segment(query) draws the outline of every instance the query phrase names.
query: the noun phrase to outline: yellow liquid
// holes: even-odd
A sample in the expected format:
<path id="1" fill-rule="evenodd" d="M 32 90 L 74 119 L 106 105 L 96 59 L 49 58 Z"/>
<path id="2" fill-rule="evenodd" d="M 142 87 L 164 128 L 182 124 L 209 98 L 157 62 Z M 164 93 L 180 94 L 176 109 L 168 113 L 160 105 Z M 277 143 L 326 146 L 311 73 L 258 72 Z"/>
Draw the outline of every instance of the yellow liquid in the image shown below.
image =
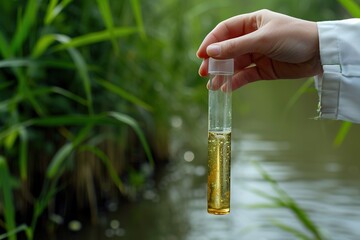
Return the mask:
<path id="1" fill-rule="evenodd" d="M 208 134 L 208 189 L 207 193 L 208 203 L 208 213 L 219 215 L 229 214 L 230 210 L 230 176 L 231 154 L 231 132 L 213 132 L 209 131 Z"/>

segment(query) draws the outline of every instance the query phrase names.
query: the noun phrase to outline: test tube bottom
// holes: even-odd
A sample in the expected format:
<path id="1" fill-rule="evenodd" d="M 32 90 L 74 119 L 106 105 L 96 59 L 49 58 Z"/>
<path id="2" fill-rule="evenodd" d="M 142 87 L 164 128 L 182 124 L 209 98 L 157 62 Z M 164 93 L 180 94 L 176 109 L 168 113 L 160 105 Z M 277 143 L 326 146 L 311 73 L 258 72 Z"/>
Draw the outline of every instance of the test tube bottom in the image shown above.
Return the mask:
<path id="1" fill-rule="evenodd" d="M 230 213 L 230 208 L 220 209 L 214 209 L 208 208 L 208 212 L 209 214 L 220 215 L 226 215 Z"/>

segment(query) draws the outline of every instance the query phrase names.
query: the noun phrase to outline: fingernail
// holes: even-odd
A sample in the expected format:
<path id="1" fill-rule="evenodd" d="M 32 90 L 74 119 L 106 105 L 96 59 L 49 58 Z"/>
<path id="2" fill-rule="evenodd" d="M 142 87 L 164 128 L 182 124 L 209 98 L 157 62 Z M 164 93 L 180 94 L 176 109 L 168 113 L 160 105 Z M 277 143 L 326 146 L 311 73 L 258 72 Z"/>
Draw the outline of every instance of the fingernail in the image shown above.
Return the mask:
<path id="1" fill-rule="evenodd" d="M 199 71 L 198 72 L 200 76 L 204 76 L 203 72 L 205 72 L 203 70 L 204 60 L 203 60 L 199 68 Z"/>
<path id="2" fill-rule="evenodd" d="M 208 46 L 207 49 L 207 54 L 210 56 L 216 56 L 220 55 L 220 53 L 221 49 L 219 45 L 215 44 Z"/>
<path id="3" fill-rule="evenodd" d="M 196 54 L 197 58 L 201 58 L 199 55 L 199 51 L 197 51 Z"/>

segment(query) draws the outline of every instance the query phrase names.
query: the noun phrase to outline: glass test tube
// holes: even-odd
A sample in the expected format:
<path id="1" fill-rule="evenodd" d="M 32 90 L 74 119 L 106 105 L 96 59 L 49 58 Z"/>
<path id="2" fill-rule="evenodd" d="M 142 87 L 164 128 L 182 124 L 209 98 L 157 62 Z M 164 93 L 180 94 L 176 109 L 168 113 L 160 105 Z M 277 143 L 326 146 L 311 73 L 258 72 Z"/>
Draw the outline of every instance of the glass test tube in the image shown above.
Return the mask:
<path id="1" fill-rule="evenodd" d="M 233 59 L 228 59 L 222 60 L 209 58 L 208 72 L 210 76 L 208 111 L 208 187 L 207 191 L 208 209 L 208 213 L 218 215 L 222 215 L 230 213 L 230 176 L 231 154 L 231 117 L 232 113 L 231 100 L 231 96 L 232 88 L 231 83 L 234 65 Z"/>

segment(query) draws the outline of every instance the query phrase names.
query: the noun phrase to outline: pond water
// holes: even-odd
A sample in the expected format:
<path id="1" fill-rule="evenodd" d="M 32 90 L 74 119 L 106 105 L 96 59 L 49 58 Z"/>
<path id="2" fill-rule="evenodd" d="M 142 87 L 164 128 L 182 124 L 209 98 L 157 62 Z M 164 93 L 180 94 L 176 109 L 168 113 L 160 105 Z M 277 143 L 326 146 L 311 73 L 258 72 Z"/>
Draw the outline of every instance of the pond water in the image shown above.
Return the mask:
<path id="1" fill-rule="evenodd" d="M 296 228 L 311 236 L 288 209 L 280 208 L 250 208 L 251 204 L 270 203 L 267 199 L 256 194 L 253 189 L 258 189 L 269 194 L 275 194 L 270 185 L 262 178 L 253 162 L 258 162 L 307 213 L 328 240 L 351 240 L 360 239 L 360 179 L 359 128 L 354 126 L 341 147 L 334 148 L 332 143 L 341 122 L 319 121 L 309 119 L 315 115 L 316 95 L 313 93 L 306 95 L 283 116 L 283 110 L 288 100 L 297 88 L 289 87 L 287 83 L 275 83 L 270 89 L 268 84 L 264 83 L 240 91 L 234 95 L 234 108 L 232 140 L 231 201 L 231 214 L 223 216 L 214 216 L 207 213 L 206 191 L 207 177 L 207 128 L 206 117 L 198 117 L 197 121 L 205 122 L 196 126 L 196 133 L 193 132 L 194 124 L 188 123 L 179 116 L 172 118 L 174 124 L 172 148 L 173 161 L 165 168 L 154 188 L 145 191 L 142 201 L 120 205 L 117 210 L 102 217 L 99 226 L 87 226 L 77 233 L 65 232 L 59 235 L 59 239 L 91 239 L 201 240 L 223 239 L 252 240 L 268 240 L 297 239 L 292 235 L 278 228 L 272 223 L 280 222 Z M 241 102 L 249 101 L 242 107 Z M 192 135 L 186 134 L 192 130 Z"/>

